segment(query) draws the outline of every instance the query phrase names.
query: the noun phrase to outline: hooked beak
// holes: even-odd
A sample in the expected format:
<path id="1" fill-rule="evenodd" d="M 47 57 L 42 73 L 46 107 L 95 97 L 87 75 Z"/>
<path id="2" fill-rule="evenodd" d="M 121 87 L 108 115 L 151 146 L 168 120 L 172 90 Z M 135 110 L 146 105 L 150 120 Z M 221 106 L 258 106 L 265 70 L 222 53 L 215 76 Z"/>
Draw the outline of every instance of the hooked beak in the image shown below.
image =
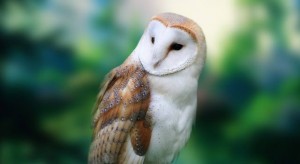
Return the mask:
<path id="1" fill-rule="evenodd" d="M 153 67 L 156 68 L 160 65 L 162 61 L 166 58 L 169 52 L 169 50 L 164 50 L 163 48 L 159 47 L 154 47 L 153 58 Z"/>

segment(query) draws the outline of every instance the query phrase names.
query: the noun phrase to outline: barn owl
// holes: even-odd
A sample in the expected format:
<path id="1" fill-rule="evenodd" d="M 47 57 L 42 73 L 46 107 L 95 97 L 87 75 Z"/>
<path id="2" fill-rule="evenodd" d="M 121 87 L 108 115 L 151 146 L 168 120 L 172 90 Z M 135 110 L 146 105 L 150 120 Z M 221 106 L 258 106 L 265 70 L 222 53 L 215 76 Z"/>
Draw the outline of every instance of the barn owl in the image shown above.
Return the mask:
<path id="1" fill-rule="evenodd" d="M 153 17 L 148 25 L 137 46 L 123 64 L 111 71 L 108 75 L 97 98 L 96 107 L 93 113 L 93 136 L 88 159 L 89 163 L 171 163 L 186 143 L 189 138 L 196 113 L 197 96 L 198 78 L 204 64 L 206 56 L 206 44 L 204 35 L 200 27 L 192 20 L 183 16 L 172 13 L 163 13 Z"/>

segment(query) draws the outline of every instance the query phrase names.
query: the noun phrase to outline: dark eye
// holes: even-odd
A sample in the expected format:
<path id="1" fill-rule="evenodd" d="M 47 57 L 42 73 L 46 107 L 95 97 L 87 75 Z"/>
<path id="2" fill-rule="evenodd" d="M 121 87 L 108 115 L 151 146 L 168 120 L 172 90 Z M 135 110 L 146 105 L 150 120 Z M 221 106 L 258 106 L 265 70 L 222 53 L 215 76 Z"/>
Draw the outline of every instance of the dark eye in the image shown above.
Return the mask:
<path id="1" fill-rule="evenodd" d="M 171 47 L 169 48 L 172 50 L 176 50 L 177 51 L 181 49 L 182 49 L 183 45 L 176 43 L 172 43 Z"/>
<path id="2" fill-rule="evenodd" d="M 153 38 L 152 36 L 151 39 L 152 44 L 154 44 L 155 40 L 154 36 Z"/>

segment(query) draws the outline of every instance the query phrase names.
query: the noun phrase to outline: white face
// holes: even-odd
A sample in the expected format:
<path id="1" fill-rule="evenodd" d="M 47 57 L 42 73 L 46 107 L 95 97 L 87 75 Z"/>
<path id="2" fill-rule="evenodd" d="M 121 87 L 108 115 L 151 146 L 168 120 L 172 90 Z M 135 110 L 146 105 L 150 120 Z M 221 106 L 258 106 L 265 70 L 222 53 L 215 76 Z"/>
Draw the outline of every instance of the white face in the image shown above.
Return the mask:
<path id="1" fill-rule="evenodd" d="M 152 20 L 149 25 L 142 37 L 136 49 L 138 53 L 139 58 L 145 70 L 151 74 L 156 75 L 164 75 L 173 73 L 181 70 L 193 64 L 196 59 L 198 52 L 198 45 L 188 33 L 180 29 L 169 27 L 164 26 L 160 21 Z"/>

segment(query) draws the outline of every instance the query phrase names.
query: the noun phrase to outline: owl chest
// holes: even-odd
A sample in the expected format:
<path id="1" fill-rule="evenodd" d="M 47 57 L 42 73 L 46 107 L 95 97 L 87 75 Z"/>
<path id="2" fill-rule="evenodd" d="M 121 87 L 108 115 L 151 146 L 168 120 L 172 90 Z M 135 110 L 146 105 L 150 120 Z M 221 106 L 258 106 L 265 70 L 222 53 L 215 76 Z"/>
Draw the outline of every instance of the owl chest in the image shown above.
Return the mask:
<path id="1" fill-rule="evenodd" d="M 179 151 L 185 144 L 189 137 L 191 130 L 193 121 L 195 116 L 196 102 L 196 96 L 197 82 L 192 80 L 190 81 L 184 81 L 192 84 L 188 87 L 179 86 L 184 84 L 179 81 L 172 85 L 160 85 L 159 88 L 153 87 L 151 101 L 150 106 L 148 111 L 152 118 L 153 127 L 149 150 L 146 156 L 146 161 L 152 162 L 167 163 L 171 162 L 175 158 Z"/>

